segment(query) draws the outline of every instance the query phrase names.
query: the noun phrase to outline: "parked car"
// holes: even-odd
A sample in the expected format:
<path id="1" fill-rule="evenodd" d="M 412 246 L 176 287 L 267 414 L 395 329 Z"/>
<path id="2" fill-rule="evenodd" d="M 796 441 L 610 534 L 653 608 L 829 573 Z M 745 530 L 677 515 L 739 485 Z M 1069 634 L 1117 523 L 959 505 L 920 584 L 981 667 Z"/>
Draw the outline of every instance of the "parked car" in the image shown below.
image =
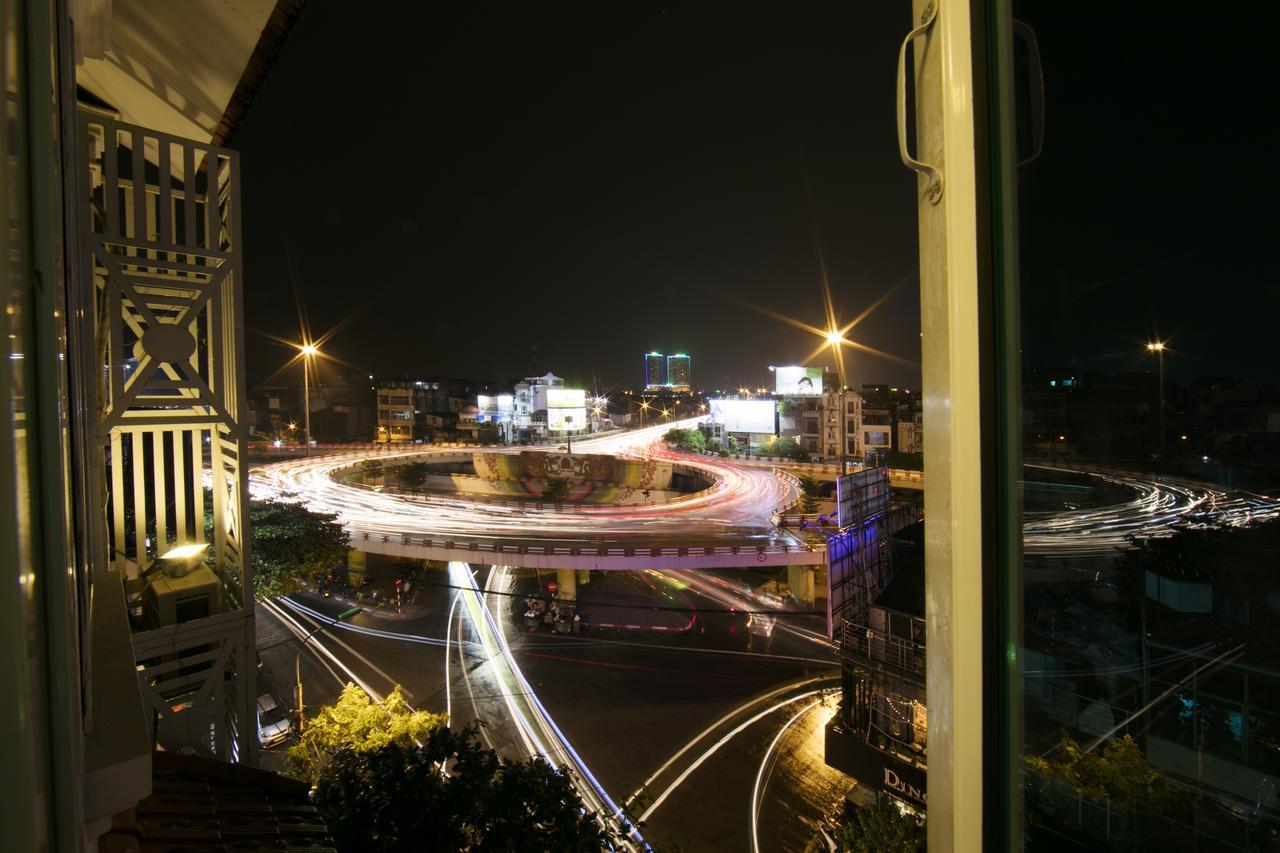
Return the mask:
<path id="1" fill-rule="evenodd" d="M 260 745 L 267 748 L 274 747 L 287 740 L 292 732 L 292 726 L 286 710 L 269 694 L 263 694 L 258 697 L 257 705 L 258 732 Z"/>

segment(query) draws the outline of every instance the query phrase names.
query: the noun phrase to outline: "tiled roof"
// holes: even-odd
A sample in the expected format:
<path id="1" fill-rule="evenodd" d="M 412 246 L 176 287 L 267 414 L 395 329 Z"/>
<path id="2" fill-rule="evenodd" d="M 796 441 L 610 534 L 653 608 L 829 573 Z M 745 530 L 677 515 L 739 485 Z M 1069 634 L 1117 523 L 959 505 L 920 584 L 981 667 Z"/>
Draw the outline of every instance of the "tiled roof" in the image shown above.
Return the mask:
<path id="1" fill-rule="evenodd" d="M 336 849 L 325 824 L 309 800 L 307 785 L 266 771 L 193 756 L 156 751 L 153 756 L 153 793 L 131 810 L 113 817 L 111 831 L 100 839 L 100 853 L 206 853 L 212 851 L 247 853 L 270 851 L 278 853 L 329 853 Z"/>

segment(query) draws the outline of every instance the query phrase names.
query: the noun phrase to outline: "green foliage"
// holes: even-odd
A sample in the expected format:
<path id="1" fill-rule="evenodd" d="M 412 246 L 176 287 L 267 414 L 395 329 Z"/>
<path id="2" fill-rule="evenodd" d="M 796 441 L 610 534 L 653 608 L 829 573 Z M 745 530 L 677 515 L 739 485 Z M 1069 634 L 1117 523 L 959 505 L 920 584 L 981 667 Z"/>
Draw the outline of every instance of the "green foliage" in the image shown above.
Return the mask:
<path id="1" fill-rule="evenodd" d="M 249 509 L 254 592 L 256 597 L 263 598 L 294 592 L 310 576 L 326 573 L 345 562 L 350 537 L 338 522 L 336 515 L 312 512 L 299 503 L 250 500 Z M 211 529 L 212 515 L 207 513 L 206 527 Z"/>
<path id="2" fill-rule="evenodd" d="M 428 463 L 419 461 L 406 464 L 398 469 L 398 479 L 402 488 L 411 491 L 416 491 L 421 488 L 429 472 Z"/>
<path id="3" fill-rule="evenodd" d="M 1032 754 L 1025 757 L 1025 766 L 1031 779 L 1046 782 L 1054 781 L 1067 784 L 1079 795 L 1097 802 L 1110 801 L 1112 807 L 1120 811 L 1131 812 L 1147 808 L 1172 814 L 1188 805 L 1187 794 L 1158 775 L 1146 760 L 1136 742 L 1128 735 L 1108 743 L 1100 750 L 1086 753 L 1076 741 L 1064 733 L 1058 743 L 1043 757 Z"/>
<path id="4" fill-rule="evenodd" d="M 315 717 L 309 719 L 297 743 L 289 749 L 287 774 L 300 780 L 316 784 L 327 766 L 341 753 L 370 753 L 392 745 L 411 746 L 429 737 L 445 725 L 444 716 L 412 709 L 406 702 L 398 685 L 379 703 L 375 702 L 358 686 L 348 683 L 335 704 L 323 707 Z"/>
<path id="5" fill-rule="evenodd" d="M 377 479 L 381 477 L 383 473 L 383 465 L 380 459 L 366 459 L 361 464 L 362 471 L 366 480 Z"/>
<path id="6" fill-rule="evenodd" d="M 778 457 L 800 461 L 805 461 L 809 460 L 809 453 L 792 437 L 775 437 L 763 445 L 761 452 L 764 456 Z"/>
<path id="7" fill-rule="evenodd" d="M 545 480 L 542 495 L 542 500 L 553 502 L 559 502 L 564 500 L 568 497 L 570 490 L 570 485 L 568 480 L 564 478 L 550 477 Z"/>
<path id="8" fill-rule="evenodd" d="M 735 436 L 730 435 L 725 438 L 724 447 L 731 453 L 740 453 L 742 449 L 738 441 Z"/>
<path id="9" fill-rule="evenodd" d="M 802 475 L 797 478 L 803 491 L 806 496 L 821 497 L 823 493 L 823 484 L 813 476 L 807 475 Z"/>
<path id="10" fill-rule="evenodd" d="M 719 456 L 722 458 L 729 458 L 730 454 L 729 450 L 725 449 L 721 449 L 719 452 Z"/>
<path id="11" fill-rule="evenodd" d="M 531 850 L 600 851 L 612 837 L 596 825 L 593 813 L 585 813 L 566 766 L 554 769 L 538 758 L 522 762 L 504 761 L 492 750 L 481 747 L 474 727 L 456 733 L 443 726 L 431 730 L 419 743 L 393 742 L 369 749 L 341 749 L 318 775 L 312 797 L 340 851 L 366 853 L 387 851 Z"/>
<path id="12" fill-rule="evenodd" d="M 927 835 L 923 819 L 903 813 L 892 804 L 883 803 L 875 807 L 858 809 L 851 821 L 840 826 L 836 834 L 836 839 L 842 850 L 851 853 L 924 853 Z"/>
<path id="13" fill-rule="evenodd" d="M 706 436 L 700 429 L 671 429 L 664 435 L 663 439 L 666 443 L 686 451 L 694 453 L 703 453 L 706 449 Z"/>

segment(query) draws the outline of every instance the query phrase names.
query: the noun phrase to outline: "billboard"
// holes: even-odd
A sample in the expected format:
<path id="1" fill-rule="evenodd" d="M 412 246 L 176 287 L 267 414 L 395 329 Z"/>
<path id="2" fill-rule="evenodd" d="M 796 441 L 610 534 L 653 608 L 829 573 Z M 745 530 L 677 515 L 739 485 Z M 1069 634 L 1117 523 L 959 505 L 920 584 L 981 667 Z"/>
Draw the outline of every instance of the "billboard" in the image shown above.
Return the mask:
<path id="1" fill-rule="evenodd" d="M 841 529 L 859 523 L 888 509 L 890 496 L 890 488 L 887 469 L 883 467 L 872 467 L 856 473 L 837 477 L 837 501 L 838 523 Z"/>
<path id="2" fill-rule="evenodd" d="M 821 367 L 786 366 L 775 368 L 775 392 L 780 395 L 803 396 L 823 394 L 823 371 Z"/>
<path id="3" fill-rule="evenodd" d="M 514 396 L 509 394 L 500 395 L 477 395 L 477 407 L 482 414 L 511 414 L 514 410 Z"/>
<path id="4" fill-rule="evenodd" d="M 546 406 L 548 410 L 561 409 L 580 409 L 585 408 L 585 391 L 581 389 L 546 388 Z M 549 422 L 551 416 L 549 412 Z"/>
<path id="5" fill-rule="evenodd" d="M 547 408 L 547 428 L 551 431 L 569 431 L 586 429 L 588 425 L 585 408 L 581 407 L 573 408 L 566 407 L 562 408 Z"/>
<path id="6" fill-rule="evenodd" d="M 714 423 L 723 424 L 725 431 L 732 433 L 775 434 L 776 405 L 773 400 L 711 399 L 710 404 L 711 419 Z"/>

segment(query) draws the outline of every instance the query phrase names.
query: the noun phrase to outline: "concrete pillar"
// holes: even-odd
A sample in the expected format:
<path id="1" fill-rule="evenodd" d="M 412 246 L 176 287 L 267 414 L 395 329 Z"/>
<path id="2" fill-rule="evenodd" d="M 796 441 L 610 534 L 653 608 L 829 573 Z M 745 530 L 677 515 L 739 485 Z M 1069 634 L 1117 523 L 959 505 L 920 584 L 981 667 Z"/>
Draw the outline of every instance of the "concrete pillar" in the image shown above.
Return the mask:
<path id="1" fill-rule="evenodd" d="M 576 572 L 571 569 L 556 569 L 556 578 L 557 588 L 556 597 L 565 601 L 572 601 L 576 600 L 576 589 L 577 581 Z"/>
<path id="2" fill-rule="evenodd" d="M 349 581 L 354 585 L 363 580 L 368 572 L 368 555 L 362 551 L 353 549 L 348 551 L 347 558 Z"/>
<path id="3" fill-rule="evenodd" d="M 788 583 L 791 594 L 797 602 L 812 607 L 815 603 L 815 578 L 813 568 L 806 565 L 790 565 L 788 569 Z"/>

